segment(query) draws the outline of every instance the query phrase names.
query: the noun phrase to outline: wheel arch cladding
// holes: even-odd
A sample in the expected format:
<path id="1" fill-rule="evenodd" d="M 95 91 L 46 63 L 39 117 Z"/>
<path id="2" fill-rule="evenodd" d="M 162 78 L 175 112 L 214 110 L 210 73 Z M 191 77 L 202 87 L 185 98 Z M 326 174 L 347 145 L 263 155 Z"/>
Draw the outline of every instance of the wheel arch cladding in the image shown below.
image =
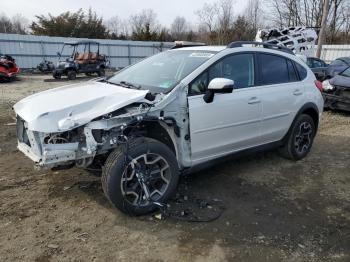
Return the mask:
<path id="1" fill-rule="evenodd" d="M 146 136 L 150 138 L 152 138 L 164 144 L 169 147 L 169 148 L 174 154 L 176 157 L 176 149 L 173 140 L 167 130 L 158 122 L 146 121 L 142 126 L 142 130 L 146 132 Z"/>
<path id="2" fill-rule="evenodd" d="M 312 119 L 313 120 L 317 131 L 319 120 L 319 114 L 317 106 L 313 103 L 306 103 L 299 111 L 296 117 L 300 115 L 301 114 L 309 115 Z"/>
<path id="3" fill-rule="evenodd" d="M 308 102 L 301 107 L 295 116 L 290 126 L 288 131 L 285 135 L 282 140 L 282 144 L 283 143 L 285 142 L 295 123 L 295 122 L 300 115 L 303 114 L 309 115 L 313 120 L 315 125 L 315 135 L 316 135 L 318 127 L 319 121 L 319 111 L 317 107 L 314 103 L 310 102 Z"/>

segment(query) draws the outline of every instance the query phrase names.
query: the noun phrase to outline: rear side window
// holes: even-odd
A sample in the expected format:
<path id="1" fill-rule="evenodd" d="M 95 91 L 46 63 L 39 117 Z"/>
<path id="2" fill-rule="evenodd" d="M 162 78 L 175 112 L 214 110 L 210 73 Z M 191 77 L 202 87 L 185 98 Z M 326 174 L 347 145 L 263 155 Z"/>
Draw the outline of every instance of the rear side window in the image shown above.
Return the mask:
<path id="1" fill-rule="evenodd" d="M 295 62 L 295 65 L 299 75 L 300 80 L 301 80 L 305 79 L 307 75 L 307 71 L 304 67 L 299 64 L 300 63 Z"/>
<path id="2" fill-rule="evenodd" d="M 263 85 L 268 85 L 273 84 L 284 83 L 289 82 L 289 72 L 287 64 L 287 60 L 284 58 L 279 56 L 266 54 L 259 54 L 259 58 L 261 70 L 261 76 L 260 74 L 261 81 Z"/>
<path id="3" fill-rule="evenodd" d="M 291 60 L 287 59 L 287 65 L 288 69 L 289 79 L 290 82 L 294 82 L 299 80 L 294 67 L 293 64 L 293 62 Z"/>

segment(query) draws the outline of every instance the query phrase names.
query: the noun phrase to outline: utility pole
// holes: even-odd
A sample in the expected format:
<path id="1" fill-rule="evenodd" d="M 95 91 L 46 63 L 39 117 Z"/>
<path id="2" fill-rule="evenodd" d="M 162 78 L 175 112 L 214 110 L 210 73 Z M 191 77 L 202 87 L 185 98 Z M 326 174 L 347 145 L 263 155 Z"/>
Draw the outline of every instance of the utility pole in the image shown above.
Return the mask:
<path id="1" fill-rule="evenodd" d="M 322 16 L 321 27 L 318 40 L 316 56 L 318 58 L 320 58 L 322 49 L 322 45 L 324 41 L 325 37 L 326 30 L 327 20 L 329 9 L 329 0 L 324 0 L 323 11 Z"/>

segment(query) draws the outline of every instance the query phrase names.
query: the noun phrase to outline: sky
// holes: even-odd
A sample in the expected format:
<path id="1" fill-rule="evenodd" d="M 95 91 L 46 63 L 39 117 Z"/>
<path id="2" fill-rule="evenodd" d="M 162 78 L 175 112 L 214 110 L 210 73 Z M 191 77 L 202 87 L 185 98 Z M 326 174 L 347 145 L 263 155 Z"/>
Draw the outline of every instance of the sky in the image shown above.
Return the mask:
<path id="1" fill-rule="evenodd" d="M 143 9 L 152 9 L 157 13 L 157 17 L 161 24 L 168 26 L 170 25 L 176 16 L 184 16 L 186 20 L 192 23 L 196 23 L 197 17 L 194 12 L 202 7 L 205 2 L 211 3 L 217 0 L 137 0 L 56 0 L 1 0 L 0 7 L 0 13 L 2 12 L 11 17 L 16 14 L 21 14 L 30 20 L 34 19 L 35 15 L 51 13 L 54 16 L 66 11 L 77 11 L 80 7 L 87 10 L 90 6 L 99 16 L 103 16 L 105 20 L 116 15 L 122 18 L 127 19 L 132 14 L 139 12 Z M 234 11 L 237 14 L 243 10 L 245 6 L 246 0 L 234 0 Z"/>

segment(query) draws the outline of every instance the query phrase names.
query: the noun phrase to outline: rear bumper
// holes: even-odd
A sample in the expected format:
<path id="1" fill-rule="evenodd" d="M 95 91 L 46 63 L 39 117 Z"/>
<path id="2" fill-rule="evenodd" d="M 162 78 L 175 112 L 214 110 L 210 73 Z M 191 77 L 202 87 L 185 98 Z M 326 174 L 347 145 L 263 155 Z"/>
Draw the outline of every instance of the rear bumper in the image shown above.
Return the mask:
<path id="1" fill-rule="evenodd" d="M 323 95 L 325 105 L 325 108 L 336 109 L 348 111 L 350 111 L 350 98 L 332 94 L 326 93 L 321 94 Z"/>

